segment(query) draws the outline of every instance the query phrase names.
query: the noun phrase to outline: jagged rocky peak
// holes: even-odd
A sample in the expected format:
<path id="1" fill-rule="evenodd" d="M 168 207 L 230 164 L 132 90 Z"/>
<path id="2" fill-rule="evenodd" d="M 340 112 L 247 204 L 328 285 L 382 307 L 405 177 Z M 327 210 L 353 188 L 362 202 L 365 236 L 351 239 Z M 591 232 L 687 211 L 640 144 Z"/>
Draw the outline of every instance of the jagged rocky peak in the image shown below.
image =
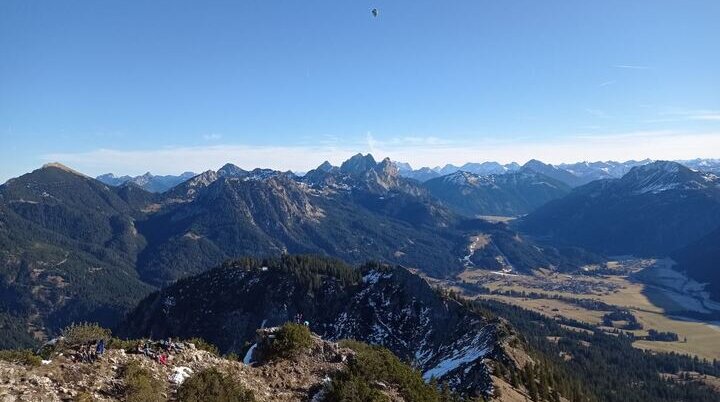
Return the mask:
<path id="1" fill-rule="evenodd" d="M 380 162 L 380 163 L 376 165 L 375 170 L 384 175 L 394 177 L 398 176 L 399 172 L 398 166 L 387 157 Z"/>
<path id="2" fill-rule="evenodd" d="M 247 171 L 231 163 L 227 163 L 219 169 L 217 173 L 221 177 L 243 177 L 247 175 Z"/>
<path id="3" fill-rule="evenodd" d="M 399 172 L 397 166 L 389 158 L 385 158 L 381 162 L 376 164 L 364 173 L 364 177 L 366 177 L 366 182 L 371 190 L 383 192 L 392 188 L 396 188 L 399 184 Z"/>
<path id="4" fill-rule="evenodd" d="M 316 168 L 316 170 L 326 172 L 330 172 L 335 167 L 328 161 L 324 161 L 323 163 Z"/>
<path id="5" fill-rule="evenodd" d="M 363 155 L 360 152 L 343 163 L 340 167 L 341 172 L 349 174 L 362 174 L 374 168 L 377 164 L 374 158 L 371 154 Z"/>
<path id="6" fill-rule="evenodd" d="M 353 188 L 362 188 L 375 192 L 384 192 L 399 185 L 399 173 L 397 165 L 387 157 L 378 163 L 371 154 L 364 155 L 359 153 L 344 162 L 337 168 L 326 162 L 308 173 L 303 177 L 302 181 L 313 186 L 318 186 L 324 188 L 346 189 Z"/>
<path id="7" fill-rule="evenodd" d="M 191 199 L 195 197 L 200 189 L 204 188 L 216 181 L 220 177 L 216 171 L 208 170 L 187 180 L 168 191 L 168 200 L 183 199 Z"/>
<path id="8" fill-rule="evenodd" d="M 133 180 L 134 183 L 142 187 L 143 186 L 149 183 L 155 176 L 148 171 L 142 175 L 137 177 Z"/>
<path id="9" fill-rule="evenodd" d="M 218 173 L 212 170 L 208 170 L 204 172 L 197 175 L 189 180 L 188 183 L 191 186 L 198 186 L 200 185 L 205 186 L 215 181 L 219 177 Z"/>

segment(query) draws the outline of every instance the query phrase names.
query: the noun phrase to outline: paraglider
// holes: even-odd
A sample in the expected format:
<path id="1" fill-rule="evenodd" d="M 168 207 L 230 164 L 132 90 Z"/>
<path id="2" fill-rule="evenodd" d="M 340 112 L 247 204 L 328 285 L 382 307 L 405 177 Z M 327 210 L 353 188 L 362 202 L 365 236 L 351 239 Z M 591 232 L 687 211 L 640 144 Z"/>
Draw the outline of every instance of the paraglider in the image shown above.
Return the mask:
<path id="1" fill-rule="evenodd" d="M 373 16 L 374 17 L 378 17 L 379 13 L 378 9 L 377 8 L 373 8 L 371 11 L 371 12 Z"/>

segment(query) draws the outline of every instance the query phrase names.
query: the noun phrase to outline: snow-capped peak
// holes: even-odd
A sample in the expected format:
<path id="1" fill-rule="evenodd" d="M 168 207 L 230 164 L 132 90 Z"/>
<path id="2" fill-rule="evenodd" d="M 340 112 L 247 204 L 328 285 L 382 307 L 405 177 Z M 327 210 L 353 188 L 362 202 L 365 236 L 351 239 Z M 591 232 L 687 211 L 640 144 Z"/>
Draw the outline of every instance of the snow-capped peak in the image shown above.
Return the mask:
<path id="1" fill-rule="evenodd" d="M 716 181 L 716 177 L 711 174 L 696 172 L 676 162 L 666 161 L 658 161 L 632 168 L 621 180 L 636 194 L 653 193 L 655 194 L 670 190 L 681 189 L 687 190 L 704 188 Z"/>

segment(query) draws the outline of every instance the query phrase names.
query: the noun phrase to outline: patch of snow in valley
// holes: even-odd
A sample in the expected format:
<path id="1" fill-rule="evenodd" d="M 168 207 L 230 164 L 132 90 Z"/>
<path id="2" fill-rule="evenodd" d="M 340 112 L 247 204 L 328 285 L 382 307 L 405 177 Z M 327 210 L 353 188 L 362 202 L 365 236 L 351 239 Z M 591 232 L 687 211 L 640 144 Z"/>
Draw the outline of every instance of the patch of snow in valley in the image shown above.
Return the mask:
<path id="1" fill-rule="evenodd" d="M 653 265 L 640 272 L 638 276 L 646 285 L 654 288 L 661 292 L 684 310 L 697 312 L 707 314 L 716 311 L 720 311 L 720 303 L 710 299 L 710 295 L 705 289 L 706 285 L 689 278 L 682 273 L 673 269 L 674 262 L 668 258 L 663 260 L 659 260 Z"/>
<path id="2" fill-rule="evenodd" d="M 711 313 L 711 310 L 705 308 L 703 301 L 696 298 L 692 296 L 678 293 L 674 291 L 667 289 L 660 289 L 666 297 L 670 298 L 674 303 L 682 307 L 682 309 L 706 314 Z"/>

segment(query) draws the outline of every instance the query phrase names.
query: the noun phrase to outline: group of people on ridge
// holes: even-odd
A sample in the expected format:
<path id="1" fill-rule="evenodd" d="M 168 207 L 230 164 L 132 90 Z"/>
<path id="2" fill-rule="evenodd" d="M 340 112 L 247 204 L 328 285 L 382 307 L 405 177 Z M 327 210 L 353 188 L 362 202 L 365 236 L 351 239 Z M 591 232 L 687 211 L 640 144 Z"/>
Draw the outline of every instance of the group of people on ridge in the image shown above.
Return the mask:
<path id="1" fill-rule="evenodd" d="M 82 362 L 87 363 L 91 363 L 97 360 L 104 354 L 105 350 L 105 339 L 101 339 L 93 342 L 88 342 L 81 345 L 79 349 L 76 353 L 71 356 L 73 360 Z"/>
<path id="2" fill-rule="evenodd" d="M 154 341 L 149 340 L 139 341 L 135 350 L 136 353 L 145 355 L 147 357 L 163 365 L 167 365 L 169 357 L 173 354 L 178 353 L 185 349 L 185 344 L 181 342 L 174 342 L 170 337 L 166 340 Z"/>

